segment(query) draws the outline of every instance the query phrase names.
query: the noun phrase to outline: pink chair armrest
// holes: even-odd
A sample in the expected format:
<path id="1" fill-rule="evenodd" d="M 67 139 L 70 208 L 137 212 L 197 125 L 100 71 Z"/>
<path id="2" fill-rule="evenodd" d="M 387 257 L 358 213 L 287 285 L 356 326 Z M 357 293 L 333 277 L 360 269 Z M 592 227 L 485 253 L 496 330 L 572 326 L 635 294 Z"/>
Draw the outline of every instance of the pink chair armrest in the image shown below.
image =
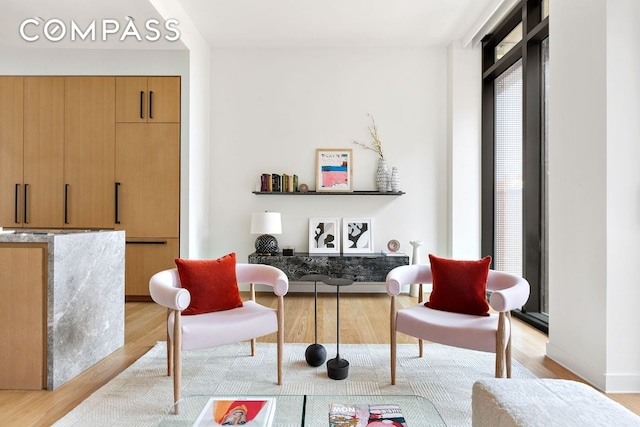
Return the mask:
<path id="1" fill-rule="evenodd" d="M 289 283 L 288 278 L 282 270 L 272 266 L 260 264 L 236 263 L 236 275 L 238 283 L 248 283 L 263 284 L 271 286 L 274 292 L 277 296 L 282 296 L 287 295 Z"/>
<path id="2" fill-rule="evenodd" d="M 191 297 L 188 290 L 180 287 L 179 275 L 176 268 L 165 270 L 157 273 L 152 276 L 149 282 L 149 287 L 151 298 L 158 304 L 170 309 L 182 311 L 188 307 L 190 303 Z"/>
<path id="3" fill-rule="evenodd" d="M 429 264 L 425 264 L 423 265 L 408 265 L 396 267 L 389 272 L 386 278 L 386 291 L 391 296 L 396 296 L 400 293 L 402 285 L 424 283 L 432 283 L 432 276 Z"/>
<path id="4" fill-rule="evenodd" d="M 493 292 L 490 297 L 489 302 L 493 309 L 499 312 L 505 312 L 521 308 L 527 301 L 530 294 L 529 283 L 525 281 L 523 282 L 519 282 L 511 288 Z"/>

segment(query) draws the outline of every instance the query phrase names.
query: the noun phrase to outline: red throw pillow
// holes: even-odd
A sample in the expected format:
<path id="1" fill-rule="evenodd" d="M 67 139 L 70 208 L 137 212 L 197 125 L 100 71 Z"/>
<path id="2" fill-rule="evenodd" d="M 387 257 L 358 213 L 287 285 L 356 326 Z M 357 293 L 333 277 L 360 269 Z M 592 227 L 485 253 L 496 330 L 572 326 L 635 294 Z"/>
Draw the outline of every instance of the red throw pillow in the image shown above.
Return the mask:
<path id="1" fill-rule="evenodd" d="M 191 295 L 191 302 L 188 308 L 183 311 L 183 315 L 192 315 L 227 310 L 243 306 L 238 287 L 236 275 L 236 257 L 235 252 L 214 260 L 195 260 L 175 259 L 182 287 L 188 290 Z"/>
<path id="2" fill-rule="evenodd" d="M 429 254 L 433 279 L 433 288 L 429 300 L 425 305 L 430 308 L 440 310 L 482 316 L 489 316 L 489 307 L 486 296 L 486 287 L 491 258 L 487 256 L 480 260 L 456 260 L 441 258 Z"/>

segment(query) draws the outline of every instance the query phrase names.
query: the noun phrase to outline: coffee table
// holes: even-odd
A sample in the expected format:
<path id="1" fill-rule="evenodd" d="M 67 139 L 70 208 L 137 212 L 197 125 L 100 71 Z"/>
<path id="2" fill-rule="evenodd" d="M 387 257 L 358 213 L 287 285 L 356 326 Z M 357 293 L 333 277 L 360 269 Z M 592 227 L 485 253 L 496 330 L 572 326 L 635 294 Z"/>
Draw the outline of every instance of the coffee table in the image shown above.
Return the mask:
<path id="1" fill-rule="evenodd" d="M 432 402 L 422 396 L 403 395 L 259 395 L 247 395 L 242 398 L 271 397 L 276 397 L 276 412 L 273 427 L 295 426 L 308 427 L 328 427 L 328 411 L 330 403 L 344 403 L 349 404 L 392 403 L 399 404 L 409 427 L 441 427 L 446 425 Z M 158 425 L 164 427 L 192 426 L 194 422 L 210 398 L 216 396 L 206 395 L 184 397 L 180 402 L 180 415 L 174 415 L 172 406 Z"/>

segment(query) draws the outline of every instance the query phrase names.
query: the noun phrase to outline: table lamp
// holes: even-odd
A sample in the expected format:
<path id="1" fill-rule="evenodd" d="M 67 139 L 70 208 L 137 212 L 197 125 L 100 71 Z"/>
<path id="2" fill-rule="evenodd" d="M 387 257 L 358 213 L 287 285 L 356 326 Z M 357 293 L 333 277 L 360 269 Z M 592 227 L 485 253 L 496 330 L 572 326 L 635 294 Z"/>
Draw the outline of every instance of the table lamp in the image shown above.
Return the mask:
<path id="1" fill-rule="evenodd" d="M 272 234 L 282 234 L 281 214 L 279 213 L 265 211 L 265 212 L 252 214 L 251 229 L 251 234 L 261 234 L 255 241 L 255 250 L 257 254 L 264 255 L 276 255 L 279 251 L 278 242 Z"/>

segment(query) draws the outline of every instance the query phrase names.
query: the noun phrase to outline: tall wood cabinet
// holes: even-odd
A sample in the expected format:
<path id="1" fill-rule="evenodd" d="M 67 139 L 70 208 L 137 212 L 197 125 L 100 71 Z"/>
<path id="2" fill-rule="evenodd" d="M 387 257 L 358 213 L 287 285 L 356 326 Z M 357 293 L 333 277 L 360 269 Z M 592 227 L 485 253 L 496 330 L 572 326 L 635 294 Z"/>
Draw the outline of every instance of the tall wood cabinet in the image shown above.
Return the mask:
<path id="1" fill-rule="evenodd" d="M 117 229 L 126 231 L 126 296 L 149 301 L 148 280 L 158 270 L 175 267 L 174 259 L 179 256 L 180 156 L 180 77 L 170 76 L 33 76 L 1 76 L 0 81 L 0 226 L 8 228 L 36 228 Z"/>
<path id="2" fill-rule="evenodd" d="M 2 198 L 0 204 L 0 225 L 8 227 L 46 227 L 59 228 L 63 226 L 64 209 L 63 198 L 64 138 L 64 94 L 65 82 L 63 77 L 0 77 L 0 119 L 2 123 L 0 132 L 0 193 Z"/>
<path id="3" fill-rule="evenodd" d="M 24 103 L 24 77 L 0 77 L 0 192 L 1 196 L 0 203 L 0 226 L 21 226 L 22 218 L 18 209 L 20 203 L 18 198 L 21 193 L 21 186 L 23 182 L 23 167 L 24 145 L 23 141 Z"/>
<path id="4" fill-rule="evenodd" d="M 117 215 L 116 228 L 126 230 L 127 241 L 126 250 L 126 284 L 125 291 L 128 300 L 145 299 L 149 297 L 148 283 L 150 276 L 161 270 L 175 267 L 175 258 L 179 256 L 179 219 L 180 145 L 180 79 L 175 77 L 136 77 L 116 77 L 116 161 Z"/>
<path id="5" fill-rule="evenodd" d="M 66 206 L 65 225 L 74 228 L 114 228 L 115 219 L 115 77 L 66 77 L 65 104 L 65 192 Z"/>

